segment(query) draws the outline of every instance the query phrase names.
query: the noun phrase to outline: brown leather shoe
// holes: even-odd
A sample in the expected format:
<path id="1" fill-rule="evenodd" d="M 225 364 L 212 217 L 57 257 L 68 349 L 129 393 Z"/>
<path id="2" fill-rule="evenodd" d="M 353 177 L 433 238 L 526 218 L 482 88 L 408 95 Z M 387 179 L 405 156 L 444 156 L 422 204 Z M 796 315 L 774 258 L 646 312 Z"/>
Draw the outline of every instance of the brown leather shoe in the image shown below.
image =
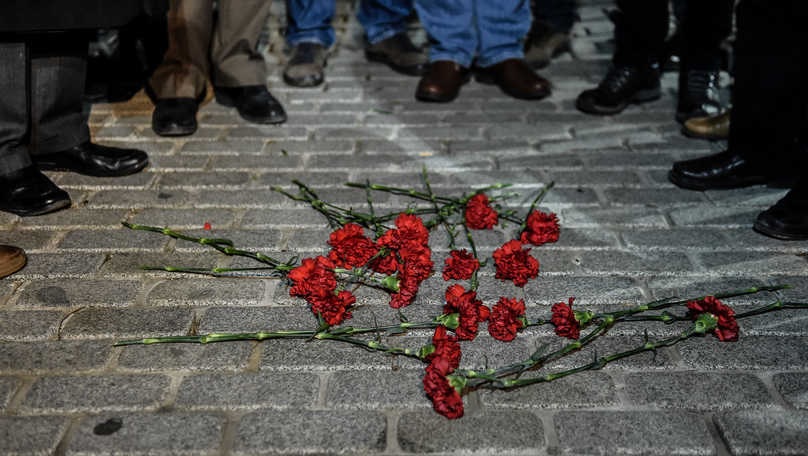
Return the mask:
<path id="1" fill-rule="evenodd" d="M 18 247 L 6 245 L 0 245 L 0 278 L 2 278 L 17 272 L 25 266 L 27 258 L 23 250 Z"/>
<path id="2" fill-rule="evenodd" d="M 454 61 L 436 61 L 431 63 L 427 72 L 420 80 L 415 95 L 417 100 L 430 102 L 449 102 L 455 99 L 459 93 L 461 86 L 469 81 L 469 71 Z"/>
<path id="3" fill-rule="evenodd" d="M 729 135 L 730 115 L 730 111 L 728 110 L 723 113 L 716 116 L 691 118 L 685 122 L 681 132 L 685 135 L 692 138 L 696 138 L 712 140 L 723 140 L 727 139 Z"/>
<path id="4" fill-rule="evenodd" d="M 524 59 L 511 58 L 488 67 L 477 69 L 476 78 L 478 82 L 498 85 L 503 92 L 515 98 L 533 100 L 544 98 L 551 94 L 551 85 L 549 81 L 536 74 Z"/>

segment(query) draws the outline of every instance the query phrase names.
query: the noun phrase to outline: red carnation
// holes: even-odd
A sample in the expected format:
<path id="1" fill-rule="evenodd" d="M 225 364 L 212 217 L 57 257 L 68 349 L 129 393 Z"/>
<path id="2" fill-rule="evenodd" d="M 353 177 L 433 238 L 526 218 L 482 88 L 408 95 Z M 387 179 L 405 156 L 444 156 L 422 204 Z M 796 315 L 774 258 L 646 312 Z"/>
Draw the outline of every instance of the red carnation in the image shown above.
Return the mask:
<path id="1" fill-rule="evenodd" d="M 479 269 L 480 265 L 479 260 L 466 250 L 454 250 L 450 251 L 450 256 L 445 260 L 445 264 L 442 276 L 444 280 L 466 280 L 472 277 L 473 273 Z"/>
<path id="2" fill-rule="evenodd" d="M 325 298 L 313 298 L 309 301 L 311 305 L 312 312 L 316 315 L 320 315 L 327 324 L 331 326 L 337 325 L 352 317 L 350 310 L 351 305 L 355 303 L 356 299 L 354 295 L 348 291 L 343 290 L 336 294 L 332 293 Z"/>
<path id="3" fill-rule="evenodd" d="M 454 419 L 462 417 L 464 412 L 462 399 L 459 392 L 450 384 L 446 375 L 452 371 L 447 361 L 442 358 L 436 358 L 426 369 L 423 384 L 426 395 L 429 397 L 433 404 L 433 409 L 438 413 L 450 419 Z"/>
<path id="4" fill-rule="evenodd" d="M 465 211 L 465 217 L 466 225 L 472 229 L 490 229 L 498 223 L 498 214 L 490 205 L 488 197 L 482 193 L 478 193 L 473 196 L 467 201 Z"/>
<path id="5" fill-rule="evenodd" d="M 570 297 L 568 304 L 562 302 L 554 304 L 551 309 L 552 313 L 551 321 L 554 326 L 555 324 L 555 333 L 559 336 L 574 339 L 578 339 L 580 335 L 580 324 L 576 317 L 574 312 L 572 309 L 574 298 Z"/>
<path id="6" fill-rule="evenodd" d="M 334 263 L 326 257 L 319 256 L 313 259 L 309 258 L 303 259 L 300 265 L 289 272 L 288 277 L 294 284 L 290 289 L 290 295 L 303 297 L 308 300 L 311 296 L 325 297 L 333 292 L 337 285 L 336 277 L 333 271 Z"/>
<path id="7" fill-rule="evenodd" d="M 329 239 L 328 244 L 333 247 L 328 256 L 337 266 L 348 269 L 365 266 L 372 257 L 377 254 L 379 249 L 372 240 L 366 237 L 361 226 L 353 223 L 349 223 L 341 228 L 331 233 Z"/>
<path id="8" fill-rule="evenodd" d="M 721 302 L 713 296 L 708 296 L 700 300 L 687 301 L 688 315 L 695 320 L 701 314 L 708 313 L 717 319 L 717 326 L 714 330 L 714 334 L 722 341 L 737 341 L 739 337 L 739 327 L 735 318 L 735 313 L 733 309 Z"/>
<path id="9" fill-rule="evenodd" d="M 442 358 L 446 360 L 451 369 L 448 373 L 459 367 L 461 356 L 461 349 L 457 337 L 448 333 L 446 327 L 442 326 L 438 326 L 435 330 L 432 341 L 432 344 L 435 348 L 434 352 L 427 356 L 426 360 L 431 362 L 437 358 Z"/>
<path id="10" fill-rule="evenodd" d="M 559 233 L 560 229 L 557 216 L 553 213 L 545 213 L 540 211 L 534 210 L 527 217 L 525 230 L 521 234 L 521 242 L 526 244 L 541 245 L 548 242 L 556 242 L 559 237 Z"/>
<path id="11" fill-rule="evenodd" d="M 519 287 L 523 287 L 529 279 L 537 277 L 539 270 L 539 262 L 529 254 L 530 248 L 523 249 L 521 243 L 517 240 L 510 240 L 501 247 L 495 250 L 492 256 L 494 257 L 496 272 L 495 277 L 504 280 L 512 280 L 515 285 Z"/>
<path id="12" fill-rule="evenodd" d="M 502 341 L 512 341 L 516 336 L 518 330 L 524 327 L 524 321 L 526 309 L 524 301 L 511 298 L 500 297 L 499 302 L 492 307 L 488 327 L 489 334 L 496 339 Z"/>
<path id="13" fill-rule="evenodd" d="M 443 310 L 444 314 L 459 313 L 459 326 L 454 330 L 460 340 L 473 340 L 476 336 L 478 329 L 478 323 L 488 319 L 490 311 L 477 297 L 475 291 L 466 291 L 460 284 L 455 284 L 447 288 L 446 295 L 446 303 Z"/>

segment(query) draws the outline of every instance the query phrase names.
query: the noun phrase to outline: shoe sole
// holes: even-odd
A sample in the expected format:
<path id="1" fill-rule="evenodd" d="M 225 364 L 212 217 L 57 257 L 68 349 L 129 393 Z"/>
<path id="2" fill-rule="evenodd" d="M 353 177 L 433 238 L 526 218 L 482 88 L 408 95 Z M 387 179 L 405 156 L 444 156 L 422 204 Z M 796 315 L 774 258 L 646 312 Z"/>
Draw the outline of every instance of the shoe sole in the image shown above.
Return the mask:
<path id="1" fill-rule="evenodd" d="M 136 166 L 117 173 L 94 173 L 83 170 L 69 168 L 49 163 L 35 162 L 35 164 L 40 170 L 45 171 L 71 172 L 92 177 L 122 177 L 138 173 L 148 166 L 149 162 L 146 161 Z"/>
<path id="2" fill-rule="evenodd" d="M 413 76 L 421 76 L 425 74 L 428 66 L 425 64 L 415 68 L 411 67 L 403 66 L 397 64 L 387 57 L 387 55 L 382 53 L 376 53 L 369 51 L 365 51 L 366 59 L 373 62 L 384 64 L 396 72 L 404 75 Z"/>
<path id="3" fill-rule="evenodd" d="M 287 116 L 285 114 L 281 116 L 268 118 L 260 117 L 255 117 L 242 114 L 244 113 L 238 112 L 241 117 L 249 122 L 259 124 L 278 124 L 283 123 L 287 120 Z M 223 106 L 232 108 L 236 108 L 235 100 L 229 96 L 221 93 L 214 92 L 214 96 L 217 103 Z"/>
<path id="4" fill-rule="evenodd" d="M 195 125 L 192 127 L 185 127 L 173 124 L 166 128 L 158 130 L 152 126 L 152 130 L 159 136 L 164 137 L 179 137 L 192 135 L 196 132 L 198 127 Z"/>
<path id="5" fill-rule="evenodd" d="M 702 139 L 712 141 L 728 140 L 728 136 L 718 135 L 704 135 L 693 132 L 685 127 L 682 127 L 681 132 L 685 137 L 696 139 Z"/>
<path id="6" fill-rule="evenodd" d="M 509 90 L 499 85 L 493 77 L 484 73 L 478 73 L 473 76 L 476 82 L 486 85 L 495 85 L 499 87 L 502 92 L 514 98 L 525 100 L 539 100 L 551 95 L 550 89 L 541 93 L 535 93 L 528 94 Z"/>
<path id="7" fill-rule="evenodd" d="M 712 183 L 708 183 L 701 180 L 689 178 L 670 171 L 668 175 L 670 182 L 683 189 L 702 191 L 713 190 L 724 190 L 742 188 L 759 185 L 765 185 L 770 183 L 770 179 L 757 177 L 746 179 L 738 179 L 726 184 L 718 185 Z"/>
<path id="8" fill-rule="evenodd" d="M 781 240 L 789 241 L 793 241 L 808 240 L 808 232 L 804 233 L 787 233 L 770 228 L 768 225 L 756 221 L 753 226 L 753 229 L 757 232 L 770 237 Z"/>
<path id="9" fill-rule="evenodd" d="M 21 270 L 27 263 L 27 258 L 24 252 L 20 251 L 19 253 L 9 258 L 7 262 L 0 267 L 0 278 L 6 277 Z"/>
<path id="10" fill-rule="evenodd" d="M 31 210 L 24 210 L 12 209 L 0 204 L 0 210 L 7 212 L 12 213 L 21 217 L 34 216 L 42 215 L 54 212 L 69 206 L 71 205 L 71 200 L 62 200 Z"/>
<path id="11" fill-rule="evenodd" d="M 658 88 L 642 90 L 635 93 L 631 99 L 612 108 L 610 107 L 604 107 L 599 105 L 587 106 L 582 105 L 580 101 L 576 99 L 576 108 L 581 111 L 589 114 L 602 115 L 612 115 L 620 113 L 632 104 L 641 104 L 657 100 L 661 97 L 661 89 Z"/>

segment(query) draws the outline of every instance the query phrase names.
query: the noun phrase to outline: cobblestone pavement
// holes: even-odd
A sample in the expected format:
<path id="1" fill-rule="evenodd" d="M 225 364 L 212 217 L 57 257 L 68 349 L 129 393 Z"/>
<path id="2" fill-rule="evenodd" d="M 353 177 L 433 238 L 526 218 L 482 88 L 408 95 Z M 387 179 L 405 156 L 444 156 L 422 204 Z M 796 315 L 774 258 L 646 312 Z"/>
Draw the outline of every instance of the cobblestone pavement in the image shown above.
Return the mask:
<path id="1" fill-rule="evenodd" d="M 673 118 L 675 74 L 665 75 L 663 99 L 613 117 L 587 117 L 572 107 L 577 93 L 597 83 L 607 63 L 610 26 L 600 9 L 610 3 L 590 1 L 583 5 L 574 43 L 575 56 L 564 55 L 542 72 L 556 84 L 552 97 L 540 102 L 514 101 L 491 87 L 470 82 L 453 104 L 423 104 L 412 99 L 417 81 L 363 60 L 357 23 L 343 3 L 338 23 L 342 43 L 329 62 L 326 86 L 314 89 L 290 89 L 280 81 L 279 8 L 269 27 L 270 88 L 287 106 L 290 122 L 280 126 L 255 126 L 211 101 L 200 110 L 201 130 L 191 137 L 172 140 L 155 136 L 150 128 L 151 105 L 142 94 L 127 103 L 95 106 L 90 120 L 96 141 L 144 148 L 154 164 L 140 175 L 105 180 L 69 174 L 53 174 L 75 201 L 71 210 L 29 219 L 0 213 L 0 242 L 24 246 L 30 257 L 26 269 L 0 282 L 0 454 L 420 454 L 580 455 L 585 454 L 808 454 L 808 312 L 787 311 L 743 320 L 740 341 L 729 344 L 705 337 L 609 365 L 604 369 L 506 393 L 479 392 L 466 397 L 466 417 L 451 422 L 434 413 L 422 392 L 420 364 L 325 342 L 280 341 L 112 347 L 121 338 L 226 331 L 311 327 L 315 324 L 303 303 L 289 298 L 287 286 L 275 280 L 212 278 L 141 270 L 140 265 L 226 266 L 240 263 L 199 246 L 121 227 L 121 220 L 198 232 L 209 221 L 213 234 L 280 258 L 323 252 L 329 229 L 317 213 L 270 190 L 276 184 L 292 190 L 291 179 L 307 182 L 327 199 L 358 207 L 366 203 L 364 192 L 345 190 L 343 182 L 368 180 L 418 187 L 421 167 L 427 166 L 435 192 L 453 195 L 490 182 L 508 182 L 526 196 L 553 180 L 556 184 L 542 206 L 558 213 L 564 227 L 559 243 L 534 249 L 543 271 L 524 291 L 531 316 L 546 315 L 551 304 L 575 295 L 580 308 L 611 309 L 670 296 L 693 296 L 760 284 L 787 283 L 795 286 L 778 296 L 808 302 L 808 243 L 772 241 L 750 230 L 755 215 L 785 193 L 774 188 L 695 192 L 676 189 L 665 177 L 672 161 L 712 152 L 723 146 L 684 138 Z M 519 360 L 553 337 L 549 330 L 531 330 L 509 345 L 493 342 L 486 333 L 468 345 L 463 362 L 468 367 Z M 677 328 L 638 325 L 603 337 L 602 354 L 638 343 L 649 328 L 649 338 L 673 333 Z M 436 278 L 409 311 L 412 319 L 439 313 L 443 285 Z M 355 311 L 357 324 L 370 322 L 368 311 L 388 319 L 381 299 Z M 480 289 L 488 304 L 502 291 L 488 268 Z M 757 295 L 730 301 L 742 309 L 777 298 Z M 394 210 L 406 204 L 403 199 L 378 197 L 376 208 Z M 480 248 L 488 252 L 505 239 L 500 231 L 482 240 Z M 428 340 L 429 332 L 407 335 L 416 347 Z M 441 265 L 445 247 L 436 246 L 436 264 Z"/>

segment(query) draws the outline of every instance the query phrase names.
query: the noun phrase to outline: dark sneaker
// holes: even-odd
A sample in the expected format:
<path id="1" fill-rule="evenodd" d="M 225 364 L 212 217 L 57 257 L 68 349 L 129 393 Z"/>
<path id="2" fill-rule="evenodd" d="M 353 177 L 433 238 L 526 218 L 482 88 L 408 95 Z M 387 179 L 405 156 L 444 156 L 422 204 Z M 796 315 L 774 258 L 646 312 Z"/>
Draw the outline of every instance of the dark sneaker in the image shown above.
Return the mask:
<path id="1" fill-rule="evenodd" d="M 719 114 L 722 109 L 720 100 L 718 83 L 719 75 L 718 71 L 689 70 L 680 74 L 679 83 L 679 96 L 676 116 L 676 120 L 680 123 L 692 118 L 701 117 L 711 117 Z"/>
<path id="2" fill-rule="evenodd" d="M 584 91 L 577 97 L 576 106 L 580 111 L 591 114 L 602 115 L 616 114 L 622 111 L 630 104 L 638 104 L 658 99 L 661 95 L 659 70 L 655 66 L 647 65 L 613 65 L 597 88 Z"/>
<path id="3" fill-rule="evenodd" d="M 424 74 L 427 66 L 428 60 L 424 52 L 414 45 L 407 34 L 402 32 L 384 40 L 368 46 L 365 51 L 366 58 L 370 61 L 380 62 L 385 64 L 395 71 L 407 75 L 416 76 Z"/>
<path id="4" fill-rule="evenodd" d="M 289 60 L 283 73 L 284 80 L 287 84 L 298 87 L 312 87 L 320 85 L 324 80 L 324 69 L 326 65 L 327 53 L 325 48 L 321 43 L 301 42 L 293 47 Z"/>

